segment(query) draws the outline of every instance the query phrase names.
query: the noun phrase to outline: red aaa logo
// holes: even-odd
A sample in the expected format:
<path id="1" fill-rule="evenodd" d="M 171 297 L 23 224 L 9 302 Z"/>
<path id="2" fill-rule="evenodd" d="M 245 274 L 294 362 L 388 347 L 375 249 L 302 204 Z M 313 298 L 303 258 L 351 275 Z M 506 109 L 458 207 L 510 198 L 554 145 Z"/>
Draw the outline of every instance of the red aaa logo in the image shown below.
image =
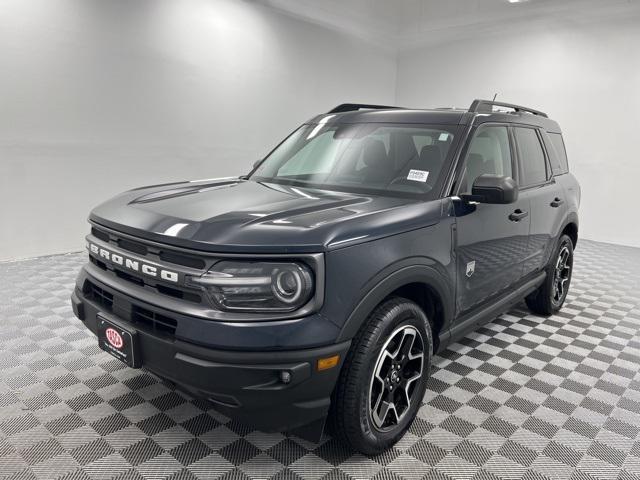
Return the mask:
<path id="1" fill-rule="evenodd" d="M 111 328 L 107 328 L 105 332 L 108 342 L 115 348 L 119 349 L 123 346 L 124 342 L 122 337 L 115 329 Z"/>

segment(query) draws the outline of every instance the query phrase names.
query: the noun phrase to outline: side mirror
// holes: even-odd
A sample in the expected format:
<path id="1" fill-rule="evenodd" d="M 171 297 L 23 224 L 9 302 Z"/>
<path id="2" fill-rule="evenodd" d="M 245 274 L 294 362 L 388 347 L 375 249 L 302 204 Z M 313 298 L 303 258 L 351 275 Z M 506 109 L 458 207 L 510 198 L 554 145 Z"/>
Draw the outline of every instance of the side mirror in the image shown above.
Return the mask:
<path id="1" fill-rule="evenodd" d="M 515 181 L 512 177 L 489 174 L 482 174 L 476 178 L 473 184 L 471 195 L 462 195 L 462 198 L 469 201 L 476 201 L 480 203 L 495 204 L 507 204 L 514 203 L 518 198 L 518 187 Z"/>

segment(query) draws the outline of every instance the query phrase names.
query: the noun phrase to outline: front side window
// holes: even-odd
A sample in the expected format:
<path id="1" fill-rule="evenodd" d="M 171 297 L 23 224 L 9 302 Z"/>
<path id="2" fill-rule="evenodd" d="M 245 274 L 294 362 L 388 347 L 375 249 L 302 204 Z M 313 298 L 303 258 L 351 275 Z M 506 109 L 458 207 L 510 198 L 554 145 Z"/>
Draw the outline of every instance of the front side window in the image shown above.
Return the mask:
<path id="1" fill-rule="evenodd" d="M 416 125 L 370 123 L 350 124 L 321 123 L 304 125 L 292 134 L 267 157 L 253 173 L 250 178 L 254 180 L 355 192 L 371 190 L 391 194 L 429 194 L 444 173 L 444 167 L 456 134 L 457 127 L 430 125 Z"/>
<path id="2" fill-rule="evenodd" d="M 546 162 L 544 152 L 537 133 L 534 128 L 516 127 L 514 130 L 520 158 L 521 170 L 521 179 L 520 183 L 522 186 L 535 185 L 543 182 L 547 180 Z"/>
<path id="3" fill-rule="evenodd" d="M 465 159 L 465 169 L 460 184 L 459 193 L 471 193 L 472 187 L 474 182 L 477 177 L 483 174 L 491 174 L 512 177 L 512 158 L 507 127 L 503 126 L 489 126 L 481 128 L 476 132 L 469 145 Z"/>

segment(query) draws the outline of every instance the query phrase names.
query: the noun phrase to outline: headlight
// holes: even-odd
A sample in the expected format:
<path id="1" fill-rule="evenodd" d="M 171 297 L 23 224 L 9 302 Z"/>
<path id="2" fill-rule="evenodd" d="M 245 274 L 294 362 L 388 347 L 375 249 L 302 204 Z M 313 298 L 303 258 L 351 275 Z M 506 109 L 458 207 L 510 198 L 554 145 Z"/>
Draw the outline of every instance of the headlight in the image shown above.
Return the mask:
<path id="1" fill-rule="evenodd" d="M 222 261 L 217 263 L 205 274 L 200 277 L 190 277 L 191 282 L 205 289 L 214 302 L 223 310 L 260 311 L 287 312 L 295 310 L 305 305 L 313 295 L 314 289 L 313 274 L 309 267 L 302 263 L 294 262 Z"/>

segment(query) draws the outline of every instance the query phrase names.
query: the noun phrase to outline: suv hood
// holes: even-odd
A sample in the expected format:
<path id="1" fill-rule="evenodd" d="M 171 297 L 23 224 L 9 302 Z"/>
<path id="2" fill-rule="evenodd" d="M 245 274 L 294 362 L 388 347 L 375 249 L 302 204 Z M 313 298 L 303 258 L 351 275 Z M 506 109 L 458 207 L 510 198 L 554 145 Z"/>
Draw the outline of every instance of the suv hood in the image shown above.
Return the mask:
<path id="1" fill-rule="evenodd" d="M 236 178 L 189 182 L 160 185 L 131 190 L 113 198 L 95 208 L 90 215 L 91 222 L 125 233 L 150 240 L 182 247 L 212 252 L 296 253 L 317 252 L 361 242 L 429 225 L 438 221 L 441 211 L 441 201 L 424 202 L 412 199 L 354 194 L 258 182 Z"/>

